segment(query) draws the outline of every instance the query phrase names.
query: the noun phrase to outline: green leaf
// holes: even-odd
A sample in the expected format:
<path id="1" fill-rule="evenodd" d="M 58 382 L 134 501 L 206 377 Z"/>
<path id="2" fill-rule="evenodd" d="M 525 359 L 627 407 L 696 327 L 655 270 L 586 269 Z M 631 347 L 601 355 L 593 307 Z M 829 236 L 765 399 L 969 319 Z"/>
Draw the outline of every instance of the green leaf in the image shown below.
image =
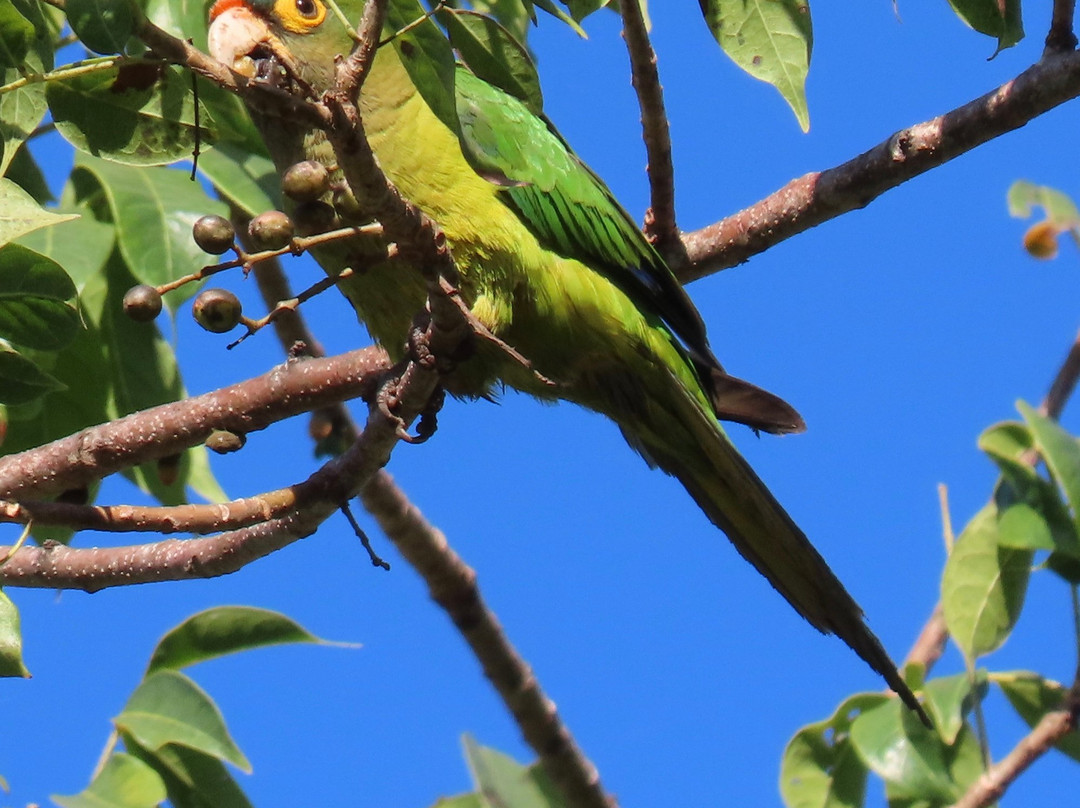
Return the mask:
<path id="1" fill-rule="evenodd" d="M 40 369 L 34 362 L 18 353 L 8 350 L 0 350 L 0 404 L 24 404 L 54 390 L 63 389 L 64 385 L 53 376 Z"/>
<path id="2" fill-rule="evenodd" d="M 9 179 L 0 178 L 0 246 L 37 229 L 75 218 L 74 214 L 57 214 L 44 209 L 24 190 Z"/>
<path id="3" fill-rule="evenodd" d="M 0 337 L 20 345 L 41 350 L 57 350 L 71 341 L 80 327 L 78 314 L 74 306 L 65 302 L 75 296 L 76 290 L 74 284 L 61 267 L 50 259 L 18 244 L 8 244 L 0 249 Z"/>
<path id="4" fill-rule="evenodd" d="M 191 39 L 193 45 L 202 52 L 207 52 L 207 3 L 203 0 L 149 0 L 145 4 L 145 13 L 157 26 L 182 39 Z"/>
<path id="5" fill-rule="evenodd" d="M 219 142 L 214 148 L 200 155 L 198 168 L 213 184 L 218 193 L 246 214 L 253 217 L 268 210 L 281 209 L 280 178 L 272 162 L 266 157 L 248 152 L 231 143 Z"/>
<path id="6" fill-rule="evenodd" d="M 976 687 L 974 693 L 969 676 L 965 673 L 933 679 L 924 685 L 925 703 L 934 718 L 935 729 L 946 745 L 952 745 L 955 741 L 964 725 L 964 718 L 971 709 L 974 695 L 981 697 L 985 693 L 987 677 L 985 671 L 980 670 L 976 674 Z"/>
<path id="7" fill-rule="evenodd" d="M 195 123 L 195 106 L 189 75 L 175 67 L 163 67 L 159 63 L 135 64 L 129 61 L 123 66 L 48 82 L 46 96 L 58 132 L 80 151 L 130 165 L 162 165 L 190 156 L 194 150 L 197 135 L 204 141 L 213 138 L 213 132 L 206 128 L 207 118 L 200 117 L 201 127 L 197 130 Z"/>
<path id="8" fill-rule="evenodd" d="M 51 259 L 64 268 L 73 281 L 77 290 L 81 291 L 88 281 L 100 275 L 115 246 L 116 230 L 112 224 L 98 221 L 84 208 L 72 208 L 62 212 L 73 213 L 75 217 L 38 230 L 19 239 L 19 243 Z"/>
<path id="9" fill-rule="evenodd" d="M 1030 466 L 1024 462 L 1024 456 L 1034 448 L 1034 440 L 1028 427 L 1016 421 L 1003 421 L 986 428 L 977 441 L 978 447 L 996 461 L 1004 461 L 1034 473 Z"/>
<path id="10" fill-rule="evenodd" d="M 935 732 L 926 728 L 903 707 L 898 699 L 889 699 L 883 703 L 864 711 L 851 724 L 851 742 L 862 761 L 889 784 L 891 795 L 901 798 L 921 798 L 943 802 L 956 800 L 961 793 L 948 774 L 943 745 Z"/>
<path id="11" fill-rule="evenodd" d="M 30 194 L 32 198 L 40 204 L 44 205 L 54 200 L 43 173 L 25 143 L 15 144 L 14 153 L 7 165 L 6 176 Z M 0 149 L 6 148 L 0 143 Z"/>
<path id="12" fill-rule="evenodd" d="M 45 98 L 46 82 L 28 82 L 13 90 L 0 95 L 0 138 L 3 150 L 0 159 L 0 175 L 6 174 L 18 148 L 41 122 L 47 110 L 47 104 Z M 25 69 L 32 73 L 41 73 L 45 68 L 45 60 L 51 61 L 51 48 L 47 45 L 42 48 L 46 51 L 44 60 L 36 50 L 27 54 Z M 20 72 L 13 68 L 0 71 L 0 78 L 6 84 L 21 78 Z"/>
<path id="13" fill-rule="evenodd" d="M 124 753 L 114 753 L 88 788 L 76 795 L 66 796 L 52 795 L 51 799 L 63 808 L 155 808 L 166 799 L 167 795 L 161 779 L 149 766 L 132 756 Z"/>
<path id="14" fill-rule="evenodd" d="M 1021 15 L 1021 0 L 949 0 L 950 4 L 955 12 L 968 26 L 981 33 L 995 38 L 998 42 L 995 54 L 1018 43 L 1024 36 Z"/>
<path id="15" fill-rule="evenodd" d="M 1018 715 L 1032 728 L 1048 713 L 1067 708 L 1068 689 L 1056 681 L 1046 679 L 1033 672 L 1025 671 L 995 673 L 993 680 L 1001 689 Z M 1080 735 L 1071 732 L 1062 737 L 1055 745 L 1057 749 L 1080 763 Z"/>
<path id="16" fill-rule="evenodd" d="M 469 793 L 450 797 L 444 797 L 440 798 L 433 804 L 433 808 L 490 808 L 490 806 L 479 793 Z"/>
<path id="17" fill-rule="evenodd" d="M 119 246 L 127 265 L 138 282 L 156 286 L 164 284 L 195 271 L 207 263 L 207 256 L 195 244 L 191 234 L 194 221 L 206 214 L 228 215 L 227 206 L 209 197 L 198 182 L 191 181 L 187 173 L 174 169 L 124 166 L 79 154 L 75 172 L 88 172 L 99 182 L 105 194 L 116 226 Z M 173 308 L 184 298 L 182 294 L 169 294 L 166 301 Z"/>
<path id="18" fill-rule="evenodd" d="M 1044 460 L 1051 475 L 1063 491 L 1072 511 L 1076 524 L 1080 528 L 1080 443 L 1056 422 L 1040 414 L 1024 402 L 1019 400 L 1017 406 L 1031 430 L 1038 451 Z"/>
<path id="19" fill-rule="evenodd" d="M 147 676 L 132 695 L 121 714 L 113 719 L 117 728 L 132 735 L 144 747 L 154 752 L 167 744 L 181 745 L 230 763 L 244 771 L 250 772 L 250 764 L 230 737 L 220 712 L 210 697 L 189 678 L 175 671 L 162 670 Z"/>
<path id="20" fill-rule="evenodd" d="M 608 4 L 608 0 L 562 0 L 569 9 L 573 19 L 580 22 L 586 17 Z"/>
<path id="21" fill-rule="evenodd" d="M 575 19 L 564 12 L 548 0 L 532 0 L 532 3 L 538 8 L 555 17 L 569 26 L 581 37 L 587 39 L 587 35 Z"/>
<path id="22" fill-rule="evenodd" d="M 455 104 L 454 81 L 455 61 L 450 43 L 431 19 L 427 19 L 405 33 L 394 37 L 393 44 L 415 87 L 436 116 L 452 131 L 460 131 Z M 392 34 L 423 18 L 426 12 L 416 0 L 390 0 L 387 10 L 385 27 L 388 34 Z"/>
<path id="23" fill-rule="evenodd" d="M 480 745 L 467 733 L 463 738 L 465 756 L 478 792 L 484 796 L 484 801 L 489 804 L 511 806 L 515 808 L 561 808 L 562 803 L 553 801 L 553 794 L 544 788 L 537 779 L 530 774 L 530 770 L 499 751 Z"/>
<path id="24" fill-rule="evenodd" d="M 780 790 L 786 808 L 861 808 L 865 798 L 867 768 L 855 753 L 850 740 L 850 728 L 854 715 L 883 703 L 889 698 L 882 694 L 860 693 L 845 700 L 829 719 L 802 727 L 787 744 L 781 761 Z"/>
<path id="25" fill-rule="evenodd" d="M 33 24 L 18 11 L 10 0 L 0 0 L 0 67 L 11 68 L 16 68 L 22 65 L 26 58 L 36 33 Z"/>
<path id="26" fill-rule="evenodd" d="M 1048 186 L 1038 185 L 1025 180 L 1018 180 L 1008 189 L 1007 202 L 1010 215 L 1017 218 L 1030 218 L 1035 207 L 1040 207 L 1044 210 L 1047 220 L 1065 229 L 1080 226 L 1080 212 L 1070 197 L 1061 191 Z"/>
<path id="27" fill-rule="evenodd" d="M 132 0 L 67 0 L 64 7 L 70 24 L 73 31 L 87 48 L 101 54 L 123 53 L 135 29 L 135 15 Z"/>
<path id="28" fill-rule="evenodd" d="M 124 732 L 121 736 L 128 751 L 153 768 L 161 777 L 166 787 L 170 804 L 175 808 L 251 808 L 251 804 L 230 772 L 220 760 L 183 746 L 169 744 L 152 751 L 141 746 L 130 734 Z"/>
<path id="29" fill-rule="evenodd" d="M 539 79 L 534 65 L 526 49 L 510 32 L 491 17 L 466 11 L 444 9 L 439 18 L 446 26 L 452 45 L 472 72 L 482 79 L 524 102 L 534 114 L 542 115 L 543 101 Z"/>
<path id="30" fill-rule="evenodd" d="M 492 16 L 511 33 L 519 43 L 526 44 L 532 18 L 530 14 L 531 10 L 522 0 L 473 0 L 472 4 L 473 10 Z"/>
<path id="31" fill-rule="evenodd" d="M 1009 549 L 998 544 L 997 507 L 992 502 L 982 508 L 965 527 L 958 539 L 946 563 L 941 586 L 944 617 L 950 633 L 967 656 L 973 659 L 995 650 L 1006 640 L 1021 612 L 1029 577 L 1032 555 L 1030 551 Z"/>
<path id="32" fill-rule="evenodd" d="M 0 677 L 15 677 L 30 678 L 31 674 L 25 666 L 22 655 L 22 642 L 20 617 L 16 606 L 4 592 L 0 591 Z"/>
<path id="33" fill-rule="evenodd" d="M 812 28 L 809 7 L 805 0 L 698 0 L 707 24 L 723 50 L 744 70 L 753 76 L 775 86 L 791 107 L 803 131 L 809 130 L 809 116 L 805 93 L 805 81 L 808 73 L 812 43 Z"/>
<path id="34" fill-rule="evenodd" d="M 323 643 L 323 641 L 286 616 L 277 612 L 245 606 L 223 606 L 209 609 L 192 616 L 163 636 L 154 650 L 148 668 L 147 674 L 163 669 L 177 669 L 229 654 L 266 646 L 290 643 Z"/>

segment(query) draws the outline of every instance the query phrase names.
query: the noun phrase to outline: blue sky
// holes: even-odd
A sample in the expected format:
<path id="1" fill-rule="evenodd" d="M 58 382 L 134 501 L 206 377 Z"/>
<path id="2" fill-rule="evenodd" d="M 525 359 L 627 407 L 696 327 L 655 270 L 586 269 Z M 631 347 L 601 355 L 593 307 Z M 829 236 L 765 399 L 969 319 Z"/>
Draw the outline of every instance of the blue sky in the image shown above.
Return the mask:
<path id="1" fill-rule="evenodd" d="M 1039 401 L 1076 332 L 1076 251 L 1068 246 L 1056 262 L 1036 263 L 1019 248 L 1025 224 L 1008 218 L 1004 193 L 1018 177 L 1080 193 L 1080 169 L 1073 156 L 1078 109 L 1073 103 L 885 195 L 869 207 L 796 237 L 740 267 L 690 285 L 719 356 L 729 370 L 782 395 L 801 411 L 810 429 L 802 436 L 757 439 L 745 428 L 730 429 L 734 440 L 850 588 L 895 659 L 903 657 L 936 600 L 944 554 L 935 485 L 947 482 L 958 528 L 987 500 L 996 472 L 975 447 L 976 436 L 994 421 L 1015 417 L 1014 400 Z M 448 403 L 434 441 L 397 449 L 388 469 L 478 573 L 482 591 L 622 806 L 778 805 L 778 764 L 784 744 L 800 725 L 826 717 L 848 693 L 881 688 L 879 679 L 839 641 L 816 634 L 731 548 L 674 480 L 648 470 L 604 419 L 568 406 L 548 407 L 509 393 L 500 405 Z M 199 666 L 190 673 L 218 702 L 256 774 L 239 778 L 255 805 L 421 806 L 470 787 L 458 740 L 464 731 L 525 761 L 532 757 L 446 618 L 429 603 L 422 583 L 363 517 L 394 570 L 375 571 L 339 517 L 317 534 L 226 579 L 101 592 L 10 591 L 22 612 L 30 682 L 7 682 L 0 700 L 8 731 L 0 766 L 13 791 L 1 804 L 19 805 L 84 788 L 115 715 L 136 683 L 157 637 L 186 616 L 214 604 L 245 603 L 282 610 L 322 637 L 364 644 L 361 649 L 297 647 L 271 649 Z M 797 176 L 845 161 L 898 129 L 950 109 L 1000 84 L 1038 58 L 1050 11 L 1040 5 L 1024 17 L 1031 39 L 989 61 L 994 42 L 966 29 L 943 2 L 900 5 L 880 2 L 814 5 L 815 49 L 808 86 L 812 131 L 804 136 L 776 91 L 741 74 L 716 47 L 691 3 L 653 3 L 654 32 L 673 130 L 680 225 L 691 230 L 735 212 Z M 590 20 L 588 43 L 546 19 L 534 38 L 549 116 L 638 218 L 648 200 L 636 107 L 614 14 Z M 1029 668 L 1068 682 L 1075 665 L 1067 588 L 1045 574 L 1035 576 L 1016 634 L 985 664 L 994 669 Z M 304 478 L 316 466 L 300 420 L 252 436 L 244 451 L 215 467 L 229 495 L 251 494 Z M 176 340 L 190 391 L 200 392 L 262 372 L 280 357 L 268 332 L 232 351 L 181 315 Z M 1071 762 L 1053 752 L 1012 788 L 1005 804 L 1041 804 L 1077 778 Z M 324 296 L 309 307 L 328 350 L 353 348 L 363 337 L 344 304 Z M 1023 730 L 995 693 L 988 708 L 993 751 L 1000 758 Z M 133 493 L 119 483 L 105 488 L 107 501 L 130 501 Z M 937 673 L 959 672 L 959 656 L 950 651 Z M 54 140 L 43 155 L 62 166 L 64 147 Z M 257 295 L 237 278 L 229 284 L 248 302 Z M 297 262 L 296 285 L 318 276 Z M 1076 432 L 1080 421 L 1067 409 L 1063 423 Z M 873 782 L 870 805 L 884 803 Z"/>

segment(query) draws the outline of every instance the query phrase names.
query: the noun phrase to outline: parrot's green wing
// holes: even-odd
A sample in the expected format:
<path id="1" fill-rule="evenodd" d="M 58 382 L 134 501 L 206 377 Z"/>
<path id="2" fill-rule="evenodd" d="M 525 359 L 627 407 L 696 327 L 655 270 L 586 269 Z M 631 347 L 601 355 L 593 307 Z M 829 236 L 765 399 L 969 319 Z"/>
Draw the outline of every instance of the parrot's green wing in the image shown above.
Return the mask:
<path id="1" fill-rule="evenodd" d="M 641 311 L 657 314 L 679 340 L 717 416 L 773 433 L 797 432 L 805 428 L 800 416 L 783 400 L 724 371 L 708 345 L 704 323 L 686 293 L 663 260 L 602 181 L 575 154 L 548 121 L 535 115 L 519 100 L 475 76 L 462 66 L 455 74 L 455 92 L 462 151 L 476 172 L 500 187 L 499 197 L 524 222 L 545 248 L 588 265 L 622 289 Z"/>
<path id="2" fill-rule="evenodd" d="M 458 69 L 454 80 L 463 151 L 478 174 L 503 187 L 499 196 L 514 210 L 545 247 L 588 264 L 617 284 L 644 310 L 652 310 L 665 320 L 696 358 L 709 363 L 710 356 L 702 320 L 673 274 L 604 184 L 576 155 L 548 122 L 532 113 L 521 101 L 478 78 L 464 68 Z"/>

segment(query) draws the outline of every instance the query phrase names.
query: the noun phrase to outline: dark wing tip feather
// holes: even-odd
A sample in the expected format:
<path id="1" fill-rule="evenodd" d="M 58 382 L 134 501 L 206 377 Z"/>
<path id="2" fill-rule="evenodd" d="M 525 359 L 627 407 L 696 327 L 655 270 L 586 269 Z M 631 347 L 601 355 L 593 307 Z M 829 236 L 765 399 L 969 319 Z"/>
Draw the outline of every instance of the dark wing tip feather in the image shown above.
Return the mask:
<path id="1" fill-rule="evenodd" d="M 744 424 L 754 429 L 772 434 L 788 434 L 806 431 L 805 422 L 796 410 L 781 398 L 763 389 L 711 366 L 709 373 L 711 400 L 718 418 Z"/>

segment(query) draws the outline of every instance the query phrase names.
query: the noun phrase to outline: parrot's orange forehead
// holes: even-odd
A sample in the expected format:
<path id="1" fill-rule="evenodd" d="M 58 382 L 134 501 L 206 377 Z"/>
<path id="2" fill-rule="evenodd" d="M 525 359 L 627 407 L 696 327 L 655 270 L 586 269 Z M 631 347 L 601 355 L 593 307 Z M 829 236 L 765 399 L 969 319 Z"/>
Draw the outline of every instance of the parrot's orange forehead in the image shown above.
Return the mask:
<path id="1" fill-rule="evenodd" d="M 217 0 L 210 9 L 209 14 L 209 20 L 213 21 L 221 14 L 232 8 L 237 8 L 246 6 L 245 0 Z"/>

